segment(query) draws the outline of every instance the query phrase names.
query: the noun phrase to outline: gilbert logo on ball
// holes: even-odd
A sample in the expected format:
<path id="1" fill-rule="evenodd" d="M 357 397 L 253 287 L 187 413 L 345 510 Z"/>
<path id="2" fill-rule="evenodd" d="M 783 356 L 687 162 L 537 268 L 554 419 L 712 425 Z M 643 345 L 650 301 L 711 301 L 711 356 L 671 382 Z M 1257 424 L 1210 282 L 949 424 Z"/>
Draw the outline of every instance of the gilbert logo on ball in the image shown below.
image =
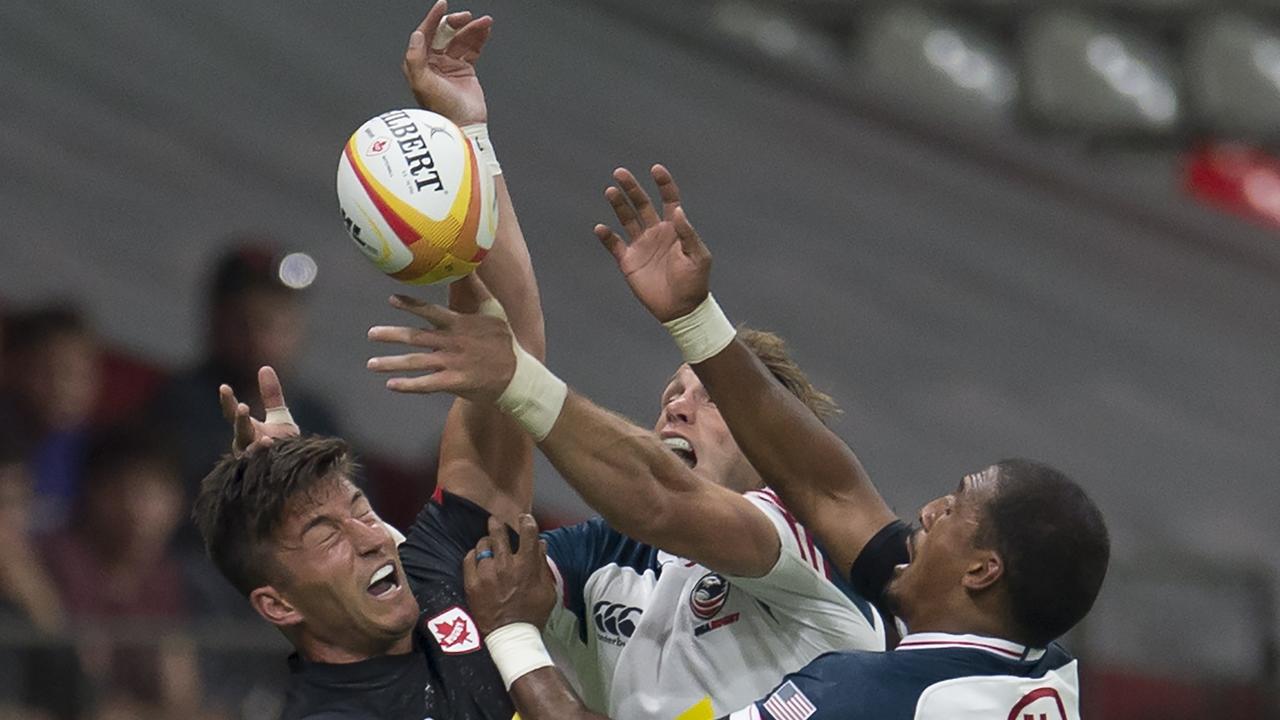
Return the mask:
<path id="1" fill-rule="evenodd" d="M 468 274 L 477 267 L 493 244 L 497 223 L 497 196 L 492 175 L 460 128 L 444 117 L 422 109 L 388 111 L 364 123 L 349 139 L 338 162 L 337 193 L 346 231 L 364 254 L 382 271 L 403 283 L 426 284 L 447 281 Z"/>

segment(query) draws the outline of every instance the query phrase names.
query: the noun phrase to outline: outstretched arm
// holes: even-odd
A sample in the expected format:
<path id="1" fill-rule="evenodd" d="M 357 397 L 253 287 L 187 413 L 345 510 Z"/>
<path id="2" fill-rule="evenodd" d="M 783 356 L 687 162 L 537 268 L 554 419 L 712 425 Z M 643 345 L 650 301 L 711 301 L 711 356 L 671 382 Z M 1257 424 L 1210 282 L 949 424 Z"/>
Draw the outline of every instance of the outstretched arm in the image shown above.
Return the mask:
<path id="1" fill-rule="evenodd" d="M 845 574 L 870 539 L 895 518 L 851 449 L 796 397 L 786 390 L 746 346 L 733 338 L 733 330 L 708 295 L 711 255 L 685 214 L 679 190 L 669 171 L 657 164 L 650 173 L 658 186 L 663 205 L 661 216 L 629 170 L 619 169 L 613 174 L 617 185 L 606 193 L 628 240 L 600 224 L 595 233 L 616 260 L 630 288 L 643 305 L 675 335 L 694 371 L 699 376 L 749 461 L 801 522 L 817 536 Z"/>
<path id="2" fill-rule="evenodd" d="M 444 489 L 473 501 L 505 520 L 529 509 L 532 501 L 532 449 L 528 438 L 511 420 L 492 407 L 475 404 L 460 398 L 451 406 L 442 435 L 438 476 Z M 473 135 L 487 123 L 487 105 L 474 67 L 492 30 L 493 20 L 489 15 L 474 19 L 469 11 L 449 14 L 446 1 L 439 0 L 411 35 L 402 69 L 420 106 L 443 115 Z M 534 355 L 541 358 L 545 352 L 545 334 L 539 296 L 529 254 L 503 175 L 495 175 L 499 217 L 494 245 L 478 272 L 501 303 L 511 310 L 510 323 L 515 336 Z M 472 310 L 476 300 L 451 289 L 451 302 Z M 417 303 L 403 298 L 392 305 L 411 311 Z M 482 141 L 488 143 L 487 130 Z"/>
<path id="3" fill-rule="evenodd" d="M 569 392 L 562 410 L 550 433 L 538 447 L 585 501 L 621 533 L 726 575 L 749 577 L 763 577 L 777 562 L 781 548 L 778 533 L 769 518 L 739 493 L 696 476 L 656 434 L 598 406 L 576 392 Z"/>
<path id="4" fill-rule="evenodd" d="M 372 358 L 369 366 L 379 371 L 422 370 L 429 374 L 388 381 L 391 390 L 420 393 L 449 392 L 487 407 L 503 405 L 519 416 L 523 405 L 538 406 L 545 410 L 536 422 L 521 421 L 560 472 L 602 516 L 624 534 L 726 574 L 753 577 L 765 576 L 779 558 L 780 542 L 772 522 L 743 496 L 695 476 L 655 433 L 641 428 L 571 392 L 532 357 L 518 360 L 508 325 L 500 318 L 422 304 L 414 311 L 434 326 L 427 331 L 408 328 L 373 328 L 371 337 L 430 349 L 423 364 L 412 363 L 407 356 Z M 526 373 L 543 378 L 527 384 L 514 380 L 521 362 Z M 475 291 L 484 292 L 480 283 L 468 278 Z M 524 398 L 514 403 L 510 400 L 518 391 Z M 554 402 L 544 400 L 559 391 Z"/>

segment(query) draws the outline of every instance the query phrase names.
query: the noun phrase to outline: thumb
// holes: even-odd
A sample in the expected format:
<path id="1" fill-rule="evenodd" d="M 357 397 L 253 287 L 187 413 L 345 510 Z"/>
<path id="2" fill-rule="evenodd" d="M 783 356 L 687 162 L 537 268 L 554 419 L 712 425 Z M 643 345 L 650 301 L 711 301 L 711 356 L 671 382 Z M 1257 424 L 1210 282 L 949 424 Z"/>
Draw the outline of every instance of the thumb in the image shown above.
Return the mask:
<path id="1" fill-rule="evenodd" d="M 475 271 L 451 283 L 449 287 L 449 307 L 457 312 L 473 314 L 479 312 L 486 301 L 493 300 L 493 296 Z"/>
<path id="2" fill-rule="evenodd" d="M 410 35 L 408 46 L 405 53 L 404 62 L 405 69 L 407 73 L 414 74 L 427 63 L 427 47 L 425 35 L 421 30 L 416 30 Z"/>
<path id="3" fill-rule="evenodd" d="M 673 223 L 683 251 L 689 255 L 697 257 L 708 257 L 710 253 L 706 246 L 701 240 L 699 235 L 690 222 L 682 206 L 677 206 L 674 210 Z"/>

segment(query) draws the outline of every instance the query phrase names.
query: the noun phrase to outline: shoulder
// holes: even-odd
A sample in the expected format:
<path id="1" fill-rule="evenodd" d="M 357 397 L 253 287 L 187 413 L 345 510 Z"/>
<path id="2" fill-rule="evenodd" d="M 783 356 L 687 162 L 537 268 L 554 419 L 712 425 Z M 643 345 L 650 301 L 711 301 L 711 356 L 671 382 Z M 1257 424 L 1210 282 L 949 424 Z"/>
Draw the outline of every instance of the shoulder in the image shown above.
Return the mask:
<path id="1" fill-rule="evenodd" d="M 656 571 L 658 567 L 657 549 L 624 535 L 611 527 L 602 518 L 595 518 L 585 522 L 549 531 L 542 534 L 547 543 L 549 556 L 561 573 L 572 572 L 588 574 L 610 565 L 629 568 L 641 573 L 651 569 Z"/>
<path id="2" fill-rule="evenodd" d="M 779 720 L 788 717 L 788 712 L 797 707 L 813 709 L 814 716 L 821 719 L 830 718 L 893 720 L 912 718 L 917 700 L 923 691 L 937 681 L 938 675 L 894 652 L 855 651 L 828 653 L 818 657 L 799 671 L 786 677 L 780 685 L 757 703 L 760 717 Z"/>

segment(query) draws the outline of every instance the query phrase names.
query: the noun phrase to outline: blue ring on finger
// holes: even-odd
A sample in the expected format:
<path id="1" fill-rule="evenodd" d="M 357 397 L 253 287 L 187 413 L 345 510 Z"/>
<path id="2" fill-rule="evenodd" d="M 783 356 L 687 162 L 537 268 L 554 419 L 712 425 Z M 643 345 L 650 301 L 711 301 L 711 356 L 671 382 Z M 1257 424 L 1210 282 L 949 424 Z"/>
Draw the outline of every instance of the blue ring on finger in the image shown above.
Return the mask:
<path id="1" fill-rule="evenodd" d="M 485 549 L 478 552 L 476 556 L 476 561 L 478 562 L 481 560 L 490 558 L 494 557 L 493 550 Z"/>

